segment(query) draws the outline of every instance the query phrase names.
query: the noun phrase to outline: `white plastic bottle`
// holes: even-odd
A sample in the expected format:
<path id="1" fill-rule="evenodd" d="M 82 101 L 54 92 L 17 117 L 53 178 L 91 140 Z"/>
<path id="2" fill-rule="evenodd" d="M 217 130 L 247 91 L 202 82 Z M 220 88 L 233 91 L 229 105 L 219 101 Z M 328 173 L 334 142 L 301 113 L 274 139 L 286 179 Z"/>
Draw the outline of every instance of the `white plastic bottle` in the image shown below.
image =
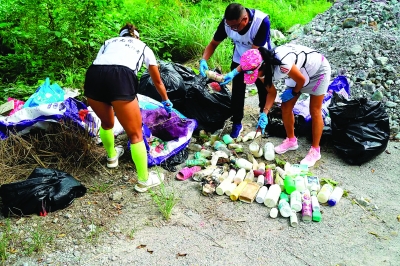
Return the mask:
<path id="1" fill-rule="evenodd" d="M 278 208 L 282 217 L 286 217 L 284 218 L 290 217 L 292 211 L 288 202 L 284 199 L 280 199 L 279 201 Z"/>
<path id="2" fill-rule="evenodd" d="M 299 191 L 295 190 L 290 195 L 290 205 L 292 210 L 296 212 L 302 211 L 301 210 L 302 208 L 301 195 Z"/>
<path id="3" fill-rule="evenodd" d="M 249 182 L 249 183 L 254 181 L 254 174 L 252 170 L 250 170 L 250 171 L 246 173 L 246 175 L 244 179 L 245 181 Z"/>
<path id="4" fill-rule="evenodd" d="M 264 203 L 264 201 L 266 197 L 268 190 L 269 189 L 265 186 L 262 186 L 258 192 L 256 198 L 256 202 L 261 203 L 259 204 Z"/>
<path id="5" fill-rule="evenodd" d="M 247 160 L 243 158 L 238 158 L 240 159 L 237 159 L 235 163 L 239 168 L 243 168 L 247 170 L 252 170 L 253 164 Z"/>
<path id="6" fill-rule="evenodd" d="M 298 220 L 296 212 L 292 212 L 290 216 L 290 225 L 293 227 L 297 227 L 298 225 Z"/>
<path id="7" fill-rule="evenodd" d="M 300 175 L 297 175 L 295 179 L 295 184 L 296 190 L 300 192 L 300 193 L 304 192 L 306 188 L 305 181 L 304 177 Z"/>
<path id="8" fill-rule="evenodd" d="M 312 209 L 313 211 L 317 211 L 320 212 L 320 205 L 318 201 L 317 196 L 313 195 L 311 197 Z"/>
<path id="9" fill-rule="evenodd" d="M 343 189 L 337 186 L 335 188 L 329 197 L 328 201 L 328 205 L 333 206 L 334 206 L 338 203 L 341 198 L 343 194 Z"/>
<path id="10" fill-rule="evenodd" d="M 275 159 L 275 155 L 274 146 L 271 142 L 267 142 L 264 146 L 264 156 L 265 160 L 270 161 L 276 160 Z"/>
<path id="11" fill-rule="evenodd" d="M 240 168 L 237 172 L 233 180 L 233 182 L 238 183 L 236 184 L 240 184 L 244 179 L 246 175 L 246 170 L 244 168 Z"/>
<path id="12" fill-rule="evenodd" d="M 317 198 L 320 203 L 326 203 L 328 200 L 331 193 L 332 193 L 333 189 L 332 185 L 328 184 L 324 184 L 318 194 L 317 193 Z"/>
<path id="13" fill-rule="evenodd" d="M 269 214 L 271 218 L 277 218 L 278 210 L 278 209 L 274 207 L 273 209 L 272 207 Z"/>
<path id="14" fill-rule="evenodd" d="M 281 193 L 281 189 L 279 185 L 275 184 L 274 184 L 270 186 L 265 199 L 264 203 L 266 206 L 271 208 L 276 206 L 277 204 Z"/>

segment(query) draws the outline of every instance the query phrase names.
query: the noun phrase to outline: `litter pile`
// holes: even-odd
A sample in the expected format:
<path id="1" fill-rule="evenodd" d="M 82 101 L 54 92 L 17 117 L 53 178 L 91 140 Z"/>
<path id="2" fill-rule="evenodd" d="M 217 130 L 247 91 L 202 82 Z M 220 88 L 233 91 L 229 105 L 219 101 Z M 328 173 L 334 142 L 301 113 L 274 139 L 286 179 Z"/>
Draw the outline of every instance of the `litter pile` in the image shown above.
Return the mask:
<path id="1" fill-rule="evenodd" d="M 176 178 L 181 181 L 191 178 L 195 181 L 200 182 L 202 194 L 206 196 L 217 195 L 226 195 L 233 201 L 240 201 L 246 203 L 256 202 L 264 205 L 270 209 L 269 214 L 270 218 L 277 218 L 279 212 L 282 217 L 290 219 L 291 226 L 296 227 L 299 220 L 296 213 L 300 212 L 302 221 L 307 222 L 313 221 L 320 222 L 322 218 L 320 204 L 335 206 L 343 194 L 343 189 L 327 181 L 322 187 L 319 178 L 311 173 L 307 165 L 297 164 L 291 164 L 275 157 L 274 147 L 272 143 L 268 142 L 261 146 L 261 133 L 252 131 L 234 140 L 228 135 L 219 137 L 220 131 L 210 135 L 210 141 L 206 141 L 203 145 L 195 143 L 194 138 L 187 148 L 194 152 L 194 159 L 186 160 L 186 166 L 178 172 Z M 251 152 L 247 154 L 247 158 L 239 157 L 237 153 L 243 153 L 243 144 L 251 139 L 248 147 Z M 262 158 L 271 163 L 257 162 L 257 158 Z M 205 138 L 208 134 L 201 132 L 200 137 Z"/>

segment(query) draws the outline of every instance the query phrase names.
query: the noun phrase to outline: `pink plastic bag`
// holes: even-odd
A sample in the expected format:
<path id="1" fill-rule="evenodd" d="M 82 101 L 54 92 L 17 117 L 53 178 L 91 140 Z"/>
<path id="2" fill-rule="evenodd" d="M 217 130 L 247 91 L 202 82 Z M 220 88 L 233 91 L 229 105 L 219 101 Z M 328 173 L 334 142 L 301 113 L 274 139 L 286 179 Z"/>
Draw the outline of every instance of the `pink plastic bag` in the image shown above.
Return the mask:
<path id="1" fill-rule="evenodd" d="M 8 102 L 13 101 L 14 103 L 14 109 L 9 113 L 9 117 L 10 116 L 16 112 L 22 109 L 25 102 L 20 100 L 9 97 L 7 100 Z"/>

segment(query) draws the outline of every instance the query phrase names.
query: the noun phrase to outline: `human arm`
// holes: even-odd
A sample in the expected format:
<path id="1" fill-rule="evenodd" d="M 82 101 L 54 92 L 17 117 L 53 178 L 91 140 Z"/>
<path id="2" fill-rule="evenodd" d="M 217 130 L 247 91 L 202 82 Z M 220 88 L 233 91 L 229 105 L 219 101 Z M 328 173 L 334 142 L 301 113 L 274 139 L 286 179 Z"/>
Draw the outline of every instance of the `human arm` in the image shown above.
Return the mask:
<path id="1" fill-rule="evenodd" d="M 264 134 L 266 126 L 268 125 L 268 116 L 269 111 L 272 107 L 276 97 L 277 93 L 277 91 L 274 85 L 273 84 L 268 88 L 266 88 L 267 92 L 266 101 L 266 103 L 263 110 L 263 113 L 260 114 L 260 117 L 257 126 L 257 128 L 261 128 L 263 134 Z"/>
<path id="2" fill-rule="evenodd" d="M 209 69 L 208 67 L 207 60 L 211 57 L 215 50 L 218 46 L 220 42 L 218 42 L 213 39 L 207 46 L 204 51 L 203 54 L 202 58 L 199 62 L 199 68 L 200 74 L 204 77 L 206 77 L 206 73 L 204 72 Z"/>
<path id="3" fill-rule="evenodd" d="M 263 20 L 257 32 L 253 41 L 253 45 L 260 47 L 262 47 L 266 45 L 264 44 L 268 44 L 268 49 L 272 49 L 270 39 L 270 22 L 268 16 L 266 16 Z"/>
<path id="4" fill-rule="evenodd" d="M 159 70 L 157 65 L 149 65 L 148 69 L 149 73 L 154 85 L 155 85 L 157 91 L 160 95 L 162 99 L 162 103 L 164 107 L 164 109 L 169 113 L 173 112 L 172 111 L 172 107 L 173 105 L 168 98 L 167 92 L 164 84 L 161 78 Z"/>
<path id="5" fill-rule="evenodd" d="M 294 64 L 288 73 L 288 75 L 296 84 L 293 88 L 289 88 L 284 91 L 280 96 L 282 100 L 282 102 L 286 102 L 300 95 L 301 94 L 301 90 L 303 87 L 305 83 L 306 79 L 297 66 Z"/>

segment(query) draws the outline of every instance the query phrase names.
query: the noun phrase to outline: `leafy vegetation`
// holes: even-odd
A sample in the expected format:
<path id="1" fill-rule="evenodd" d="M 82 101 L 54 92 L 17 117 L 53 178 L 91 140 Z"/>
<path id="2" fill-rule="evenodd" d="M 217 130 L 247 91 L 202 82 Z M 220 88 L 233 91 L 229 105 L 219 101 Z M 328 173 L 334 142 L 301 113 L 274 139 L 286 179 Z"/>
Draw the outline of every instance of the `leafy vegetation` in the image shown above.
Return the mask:
<path id="1" fill-rule="evenodd" d="M 118 30 L 128 21 L 133 23 L 139 28 L 142 40 L 151 47 L 159 59 L 192 64 L 194 68 L 205 47 L 211 39 L 228 3 L 227 1 L 193 0 L 150 0 L 146 1 L 132 0 L 74 0 L 66 1 L 44 0 L 2 0 L 0 4 L 0 102 L 4 102 L 10 97 L 26 100 L 36 89 L 46 77 L 64 87 L 82 88 L 86 69 L 91 63 L 104 40 L 117 35 Z M 295 24 L 303 24 L 308 22 L 317 14 L 326 10 L 331 4 L 326 0 L 267 0 L 263 1 L 245 0 L 241 4 L 247 7 L 259 9 L 270 15 L 272 28 L 285 31 Z M 229 69 L 232 50 L 232 44 L 228 41 L 224 41 L 208 63 L 212 67 L 220 67 L 224 72 Z"/>

